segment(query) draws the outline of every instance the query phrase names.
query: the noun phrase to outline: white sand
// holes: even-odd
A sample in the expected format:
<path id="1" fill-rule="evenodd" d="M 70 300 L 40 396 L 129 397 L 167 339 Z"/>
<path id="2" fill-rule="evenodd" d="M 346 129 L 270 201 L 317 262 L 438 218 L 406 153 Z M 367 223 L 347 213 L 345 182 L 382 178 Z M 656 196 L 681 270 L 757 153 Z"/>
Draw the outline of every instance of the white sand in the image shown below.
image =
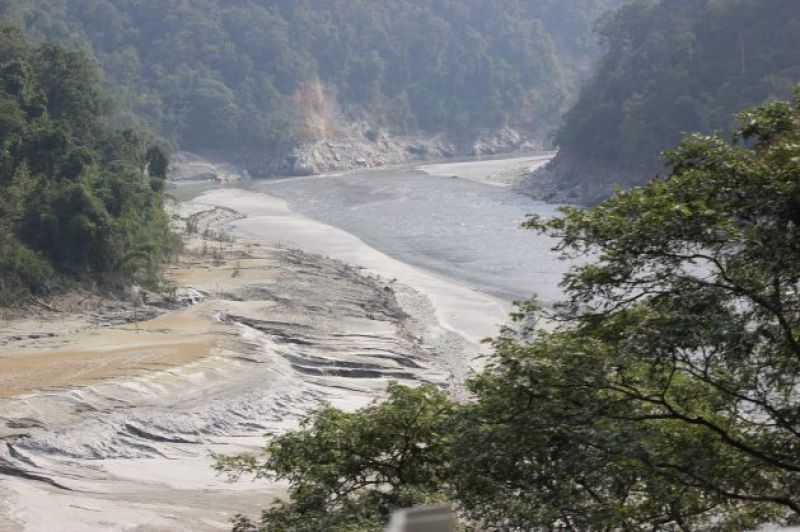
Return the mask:
<path id="1" fill-rule="evenodd" d="M 326 255 L 353 265 L 360 266 L 372 273 L 391 279 L 395 279 L 426 295 L 436 309 L 436 317 L 443 326 L 476 344 L 486 338 L 496 335 L 501 325 L 507 321 L 511 306 L 502 300 L 396 260 L 370 247 L 354 235 L 291 211 L 285 201 L 265 194 L 236 189 L 224 189 L 207 192 L 194 200 L 198 203 L 228 207 L 244 214 L 246 218 L 236 221 L 233 225 L 239 235 L 271 245 L 278 243 Z"/>
<path id="2" fill-rule="evenodd" d="M 207 341 L 210 352 L 194 361 L 176 360 L 145 373 L 97 375 L 89 381 L 55 383 L 58 388 L 43 392 L 31 383 L 29 395 L 6 399 L 6 417 L 32 417 L 44 422 L 48 432 L 36 436 L 35 441 L 53 445 L 54 455 L 46 447 L 22 448 L 37 464 L 31 468 L 76 490 L 64 491 L 41 483 L 0 475 L 0 530 L 67 531 L 119 530 L 228 530 L 230 514 L 240 511 L 253 514 L 285 492 L 285 486 L 264 481 L 228 484 L 212 472 L 209 451 L 229 453 L 256 448 L 263 442 L 259 436 L 220 435 L 195 444 L 149 442 L 162 456 L 145 458 L 122 456 L 131 449 L 119 439 L 118 424 L 129 422 L 170 435 L 196 426 L 226 429 L 231 412 L 242 412 L 256 419 L 272 417 L 268 424 L 273 431 L 293 424 L 298 417 L 292 412 L 306 410 L 325 398 L 340 407 L 356 408 L 382 392 L 386 379 L 348 379 L 341 377 L 300 377 L 265 335 L 251 330 L 239 335 L 236 325 L 217 324 L 210 318 L 224 312 L 305 324 L 304 318 L 257 303 L 211 300 L 192 307 L 190 313 L 208 320 L 208 333 L 218 327 L 220 342 Z M 441 359 L 418 358 L 420 377 L 445 383 L 449 371 L 453 383 L 462 380 L 471 367 L 481 367 L 479 340 L 495 335 L 511 309 L 508 303 L 408 265 L 371 248 L 355 236 L 292 212 L 285 202 L 264 194 L 229 189 L 209 191 L 191 203 L 232 208 L 247 217 L 230 223 L 237 234 L 251 240 L 316 252 L 365 268 L 366 272 L 397 280 L 395 294 L 407 304 L 402 306 L 426 324 L 420 335 L 430 356 L 439 352 Z M 278 255 L 267 253 L 265 258 L 230 260 L 214 268 L 205 263 L 176 274 L 176 280 L 213 291 L 233 290 L 253 282 L 292 294 L 293 286 L 284 282 L 285 268 L 314 268 L 313 261 L 282 265 Z M 390 321 L 366 320 L 332 314 L 333 324 L 315 323 L 319 334 L 327 330 L 351 333 L 372 350 L 401 355 L 405 352 Z M 325 356 L 359 357 L 356 339 L 338 341 Z M 325 274 L 318 278 L 327 285 L 313 292 L 316 301 L 330 291 L 328 283 L 341 289 L 348 281 Z M 121 348 L 150 334 L 114 332 Z M 72 351 L 80 352 L 88 332 L 69 336 Z M 239 350 L 250 356 L 260 356 L 260 365 L 249 365 L 238 358 Z M 98 404 L 96 414 L 75 410 L 73 404 Z M 108 455 L 96 460 L 83 458 L 89 448 Z M 175 321 L 176 312 L 152 322 Z M 361 303 L 336 299 L 339 307 Z M 118 401 L 126 406 L 119 415 L 114 413 Z M 62 451 L 74 453 L 75 460 L 57 453 Z M 94 332 L 105 339 L 108 330 Z M 414 298 L 430 300 L 416 304 Z M 114 458 L 115 450 L 126 451 Z M 204 333 L 193 330 L 201 340 Z"/>
<path id="3" fill-rule="evenodd" d="M 497 187 L 510 187 L 517 183 L 523 175 L 530 173 L 546 164 L 555 156 L 555 152 L 550 152 L 539 155 L 514 158 L 503 158 L 492 160 L 485 160 L 478 164 L 473 161 L 424 165 L 415 168 L 432 176 L 454 177 Z"/>

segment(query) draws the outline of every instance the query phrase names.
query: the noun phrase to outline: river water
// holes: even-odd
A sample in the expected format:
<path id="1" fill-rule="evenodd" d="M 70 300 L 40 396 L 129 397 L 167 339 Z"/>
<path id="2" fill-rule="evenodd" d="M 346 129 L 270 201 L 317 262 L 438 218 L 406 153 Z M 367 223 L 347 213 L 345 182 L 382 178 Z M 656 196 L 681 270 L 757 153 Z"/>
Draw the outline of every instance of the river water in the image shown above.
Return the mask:
<path id="1" fill-rule="evenodd" d="M 357 236 L 368 245 L 398 260 L 506 300 L 519 300 L 535 296 L 547 306 L 560 298 L 559 281 L 567 267 L 551 249 L 554 243 L 553 239 L 519 227 L 529 214 L 548 216 L 557 214 L 557 206 L 534 200 L 507 187 L 497 186 L 451 176 L 434 175 L 447 172 L 448 165 L 473 179 L 498 173 L 498 160 L 488 160 L 446 165 L 425 166 L 425 171 L 413 166 L 399 168 L 366 170 L 338 175 L 254 181 L 249 188 L 285 200 L 294 211 Z M 527 159 L 508 159 L 508 166 L 512 167 Z"/>

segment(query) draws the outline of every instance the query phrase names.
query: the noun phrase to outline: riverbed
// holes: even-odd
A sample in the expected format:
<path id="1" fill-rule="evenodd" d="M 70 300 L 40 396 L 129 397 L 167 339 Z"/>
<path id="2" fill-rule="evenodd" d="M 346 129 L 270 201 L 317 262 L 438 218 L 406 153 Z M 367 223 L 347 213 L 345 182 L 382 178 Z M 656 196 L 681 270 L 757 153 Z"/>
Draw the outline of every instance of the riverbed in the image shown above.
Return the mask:
<path id="1" fill-rule="evenodd" d="M 566 266 L 551 249 L 555 243 L 551 238 L 522 229 L 520 225 L 530 213 L 548 217 L 557 214 L 557 206 L 532 199 L 507 187 L 514 173 L 543 164 L 550 156 L 532 156 L 499 160 L 495 159 L 361 171 L 331 176 L 320 176 L 274 180 L 254 180 L 246 189 L 285 200 L 290 210 L 358 237 L 368 246 L 400 261 L 509 301 L 536 297 L 543 304 L 550 305 L 562 296 L 557 286 Z M 321 241 L 319 249 L 325 251 L 325 242 Z"/>
<path id="2" fill-rule="evenodd" d="M 517 194 L 508 185 L 514 174 L 547 159 L 535 156 L 505 160 L 475 161 L 351 172 L 339 175 L 252 181 L 183 191 L 175 215 L 180 227 L 192 227 L 182 256 L 168 274 L 177 292 L 191 295 L 191 306 L 151 310 L 157 315 L 135 323 L 107 319 L 99 323 L 64 310 L 0 324 L 0 371 L 8 392 L 0 400 L 0 530 L 225 530 L 234 512 L 255 514 L 286 486 L 262 481 L 230 484 L 212 474 L 210 452 L 228 453 L 258 448 L 264 432 L 278 432 L 295 425 L 300 416 L 326 402 L 352 409 L 380 397 L 388 381 L 436 383 L 458 394 L 463 380 L 485 363 L 488 347 L 480 341 L 495 334 L 506 321 L 513 301 L 537 295 L 546 306 L 560 297 L 556 284 L 565 267 L 550 250 L 552 240 L 519 228 L 527 214 L 553 215 L 556 207 Z"/>

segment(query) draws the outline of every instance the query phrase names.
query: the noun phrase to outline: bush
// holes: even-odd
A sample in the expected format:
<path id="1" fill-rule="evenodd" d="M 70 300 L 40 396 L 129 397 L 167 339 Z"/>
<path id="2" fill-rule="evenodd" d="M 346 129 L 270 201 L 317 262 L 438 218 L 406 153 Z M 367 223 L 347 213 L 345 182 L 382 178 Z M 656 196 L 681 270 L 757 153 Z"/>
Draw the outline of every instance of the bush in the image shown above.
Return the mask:
<path id="1" fill-rule="evenodd" d="M 57 286 L 57 280 L 54 270 L 45 259 L 25 246 L 15 241 L 8 241 L 0 245 L 0 303 L 5 304 L 13 303 L 32 295 L 39 295 L 47 293 Z"/>

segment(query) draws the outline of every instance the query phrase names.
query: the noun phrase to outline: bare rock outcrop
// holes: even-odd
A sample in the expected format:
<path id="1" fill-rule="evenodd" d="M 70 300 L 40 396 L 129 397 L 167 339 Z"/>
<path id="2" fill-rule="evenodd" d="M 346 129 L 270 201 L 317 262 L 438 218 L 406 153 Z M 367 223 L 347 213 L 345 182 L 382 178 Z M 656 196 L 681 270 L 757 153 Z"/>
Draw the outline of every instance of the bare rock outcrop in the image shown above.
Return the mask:
<path id="1" fill-rule="evenodd" d="M 361 168 L 370 168 L 424 161 L 442 160 L 460 156 L 474 156 L 532 152 L 541 150 L 542 144 L 524 133 L 507 127 L 496 131 L 486 131 L 473 140 L 453 141 L 441 135 L 431 136 L 412 135 L 398 136 L 374 129 L 365 124 L 361 124 L 348 134 L 306 143 L 291 149 L 285 156 L 263 157 L 246 157 L 242 163 L 255 175 L 263 176 L 284 175 L 315 175 Z"/>
<path id="2" fill-rule="evenodd" d="M 609 197 L 619 188 L 625 189 L 645 183 L 648 179 L 664 173 L 663 168 L 620 168 L 598 162 L 584 160 L 559 153 L 549 164 L 530 173 L 522 178 L 516 187 L 518 191 L 537 199 L 554 203 L 562 203 L 582 205 L 593 205 Z"/>
<path id="3" fill-rule="evenodd" d="M 168 178 L 173 181 L 202 181 L 231 182 L 251 178 L 247 170 L 234 164 L 185 151 L 178 151 L 172 155 L 168 171 Z"/>

